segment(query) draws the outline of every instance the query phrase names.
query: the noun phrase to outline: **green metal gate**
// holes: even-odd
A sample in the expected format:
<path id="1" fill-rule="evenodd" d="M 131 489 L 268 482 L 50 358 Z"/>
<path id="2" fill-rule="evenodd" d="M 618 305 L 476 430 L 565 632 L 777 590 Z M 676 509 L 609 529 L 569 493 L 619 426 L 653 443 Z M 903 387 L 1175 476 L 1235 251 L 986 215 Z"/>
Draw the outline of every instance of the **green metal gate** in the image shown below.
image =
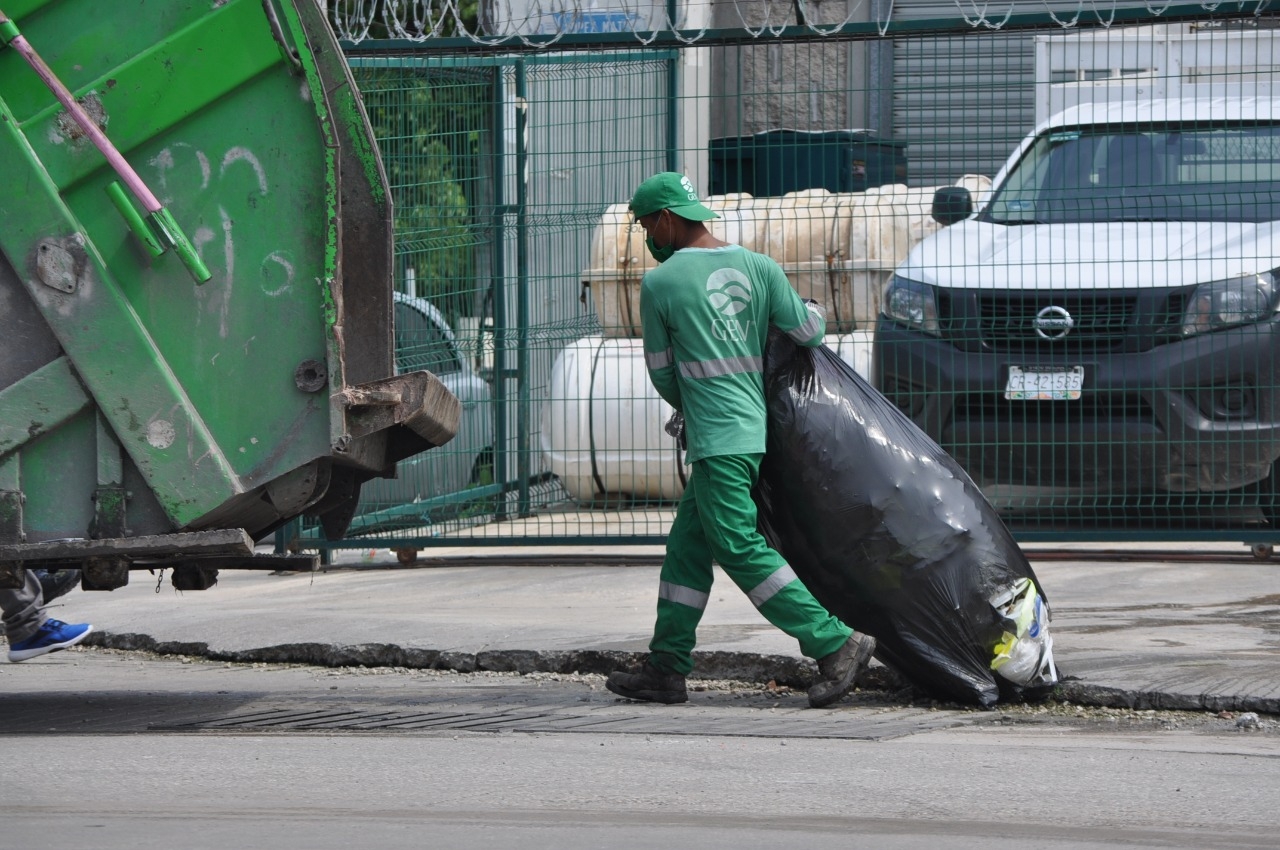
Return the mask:
<path id="1" fill-rule="evenodd" d="M 798 290 L 827 304 L 831 345 L 966 466 L 1021 540 L 1273 540 L 1276 396 L 1269 300 L 1256 321 L 1202 336 L 1201 349 L 1222 352 L 1206 374 L 1163 372 L 1165 383 L 1105 383 L 1117 363 L 1173 357 L 1188 337 L 1186 314 L 1205 280 L 1149 289 L 1131 304 L 1101 282 L 1102 264 L 1080 263 L 1071 283 L 1030 282 L 942 286 L 893 276 L 912 248 L 943 227 L 929 215 L 937 188 L 959 187 L 981 202 L 1002 163 L 1048 110 L 1074 98 L 1171 96 L 1182 83 L 1270 93 L 1272 17 L 1261 10 L 1175 5 L 1156 15 L 1143 3 L 1099 13 L 1078 3 L 988 5 L 982 19 L 956 17 L 935 3 L 866 4 L 862 21 L 842 6 L 743 2 L 705 11 L 663 4 L 591 11 L 572 3 L 540 19 L 500 18 L 484 3 L 475 21 L 449 11 L 416 24 L 385 5 L 332 1 L 329 8 L 376 130 L 396 201 L 398 357 L 403 368 L 429 368 L 464 391 L 460 438 L 401 467 L 398 479 L 369 483 L 347 539 L 327 542 L 314 527 L 291 530 L 291 545 L 325 548 L 661 543 L 684 483 L 684 461 L 661 427 L 668 411 L 648 385 L 639 353 L 638 282 L 649 261 L 624 209 L 634 185 L 656 170 L 684 171 L 720 213 L 719 234 L 776 257 Z M 1148 127 L 1140 134 L 1190 148 L 1164 149 L 1184 177 L 1218 168 L 1196 145 L 1248 145 L 1254 193 L 1280 193 L 1280 171 L 1270 175 L 1270 137 L 1237 118 L 1224 136 L 1194 135 L 1192 125 Z M 1267 277 L 1266 300 L 1280 248 L 1261 238 L 1223 262 Z M 1049 328 L 1058 310 L 1072 314 L 1074 355 L 1039 349 L 1035 321 Z M 1159 243 L 1112 258 L 1138 276 L 1151 256 L 1179 250 L 1165 229 Z M 1200 65 L 1170 68 L 1171 45 L 1199 38 Z M 990 358 L 1001 386 L 984 388 L 967 358 L 974 351 Z M 1213 220 L 1221 181 L 1206 186 L 1198 221 L 1207 233 Z M 1197 427 L 1173 427 L 1172 412 L 1189 408 Z M 1059 380 L 1084 383 L 1062 393 L 1031 384 Z M 918 358 L 928 345 L 947 347 L 946 362 Z M 1091 198 L 1104 190 L 1097 171 L 1086 171 Z M 926 333 L 912 324 L 919 309 L 934 317 Z M 1242 63 L 1238 37 L 1251 39 L 1253 59 Z M 1270 219 L 1259 213 L 1232 233 Z M 1248 355 L 1227 344 L 1244 336 Z"/>

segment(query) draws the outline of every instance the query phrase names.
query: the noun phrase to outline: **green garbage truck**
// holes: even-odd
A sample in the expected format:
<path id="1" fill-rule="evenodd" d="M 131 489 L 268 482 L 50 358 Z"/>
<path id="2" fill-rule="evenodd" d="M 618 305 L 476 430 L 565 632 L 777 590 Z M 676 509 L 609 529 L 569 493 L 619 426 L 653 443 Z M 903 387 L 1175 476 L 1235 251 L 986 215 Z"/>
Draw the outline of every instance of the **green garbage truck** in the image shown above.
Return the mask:
<path id="1" fill-rule="evenodd" d="M 316 517 L 329 537 L 341 537 L 355 509 L 363 482 L 393 475 L 397 461 L 447 442 L 458 429 L 459 402 L 430 371 L 396 374 L 393 349 L 392 210 L 386 177 L 355 85 L 317 0 L 0 0 L 0 587 L 20 586 L 26 569 L 79 569 L 85 589 L 119 588 L 134 569 L 167 569 L 180 589 L 207 588 L 221 568 L 269 568 L 310 557 L 256 553 L 255 543 L 298 516 Z"/>

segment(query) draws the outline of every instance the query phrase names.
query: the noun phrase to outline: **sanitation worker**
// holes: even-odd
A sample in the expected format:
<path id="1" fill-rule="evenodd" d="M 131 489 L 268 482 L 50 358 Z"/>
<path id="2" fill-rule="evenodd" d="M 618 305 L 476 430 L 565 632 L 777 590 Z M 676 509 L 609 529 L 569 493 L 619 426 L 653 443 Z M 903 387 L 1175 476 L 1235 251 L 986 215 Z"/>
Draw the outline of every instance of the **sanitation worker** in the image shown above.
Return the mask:
<path id="1" fill-rule="evenodd" d="M 826 323 L 817 305 L 806 306 L 773 259 L 717 239 L 704 223 L 719 216 L 701 203 L 692 182 L 680 173 L 662 172 L 646 180 L 636 189 L 629 209 L 646 233 L 647 248 L 660 265 L 647 272 L 642 281 L 641 304 L 644 355 L 650 379 L 662 397 L 682 416 L 691 474 L 670 530 L 660 578 L 656 623 L 647 659 L 638 673 L 614 672 L 606 680 L 609 691 L 631 699 L 673 704 L 687 701 L 686 677 L 692 670 L 696 630 L 710 595 L 715 560 L 770 623 L 798 640 L 802 653 L 816 660 L 820 677 L 807 693 L 811 707 L 824 707 L 847 695 L 869 663 L 877 645 L 873 637 L 852 630 L 824 609 L 757 529 L 757 511 L 751 496 L 766 446 L 766 408 L 762 369 L 767 331 L 771 323 L 803 346 L 821 345 Z"/>

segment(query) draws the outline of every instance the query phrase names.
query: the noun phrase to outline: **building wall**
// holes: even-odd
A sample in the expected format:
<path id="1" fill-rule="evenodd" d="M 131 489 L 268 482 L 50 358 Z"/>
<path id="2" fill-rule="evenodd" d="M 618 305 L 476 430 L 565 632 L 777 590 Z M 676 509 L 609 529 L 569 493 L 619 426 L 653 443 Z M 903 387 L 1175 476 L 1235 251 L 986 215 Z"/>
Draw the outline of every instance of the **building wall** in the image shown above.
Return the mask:
<path id="1" fill-rule="evenodd" d="M 907 142 L 911 186 L 942 185 L 972 172 L 993 176 L 1012 147 L 1035 124 L 1034 35 L 1024 32 L 1003 32 L 978 24 L 973 32 L 958 36 L 898 38 L 888 41 L 773 43 L 764 35 L 758 45 L 713 49 L 709 137 L 748 135 L 775 128 L 812 130 L 869 129 L 882 137 Z M 806 4 L 811 23 L 826 25 L 882 19 L 887 9 L 894 20 L 954 20 L 978 7 L 947 0 L 825 0 Z M 718 28 L 794 26 L 794 9 L 783 4 L 746 1 L 714 5 L 711 26 Z M 1012 0 L 1011 6 L 997 2 L 985 6 L 989 24 L 996 25 L 1011 7 L 1014 14 L 1055 12 L 1063 22 L 1072 20 L 1083 7 L 1076 1 Z M 1145 3 L 1118 2 L 1115 7 L 1147 8 Z"/>

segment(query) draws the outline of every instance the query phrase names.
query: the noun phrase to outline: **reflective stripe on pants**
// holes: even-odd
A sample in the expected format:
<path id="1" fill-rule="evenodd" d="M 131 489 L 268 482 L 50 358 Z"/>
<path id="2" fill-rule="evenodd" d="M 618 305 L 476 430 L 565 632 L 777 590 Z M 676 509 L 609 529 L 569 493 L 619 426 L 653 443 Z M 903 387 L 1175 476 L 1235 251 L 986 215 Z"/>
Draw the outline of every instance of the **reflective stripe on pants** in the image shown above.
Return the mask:
<path id="1" fill-rule="evenodd" d="M 696 633 L 713 581 L 713 560 L 736 583 L 769 622 L 797 640 L 804 655 L 817 659 L 840 649 L 852 631 L 824 609 L 777 552 L 770 548 L 756 528 L 756 508 L 750 494 L 758 475 L 762 455 L 725 455 L 696 461 L 669 534 L 663 566 L 654 635 L 650 645 L 650 661 L 661 669 L 686 675 L 693 669 L 692 652 L 696 642 Z"/>

